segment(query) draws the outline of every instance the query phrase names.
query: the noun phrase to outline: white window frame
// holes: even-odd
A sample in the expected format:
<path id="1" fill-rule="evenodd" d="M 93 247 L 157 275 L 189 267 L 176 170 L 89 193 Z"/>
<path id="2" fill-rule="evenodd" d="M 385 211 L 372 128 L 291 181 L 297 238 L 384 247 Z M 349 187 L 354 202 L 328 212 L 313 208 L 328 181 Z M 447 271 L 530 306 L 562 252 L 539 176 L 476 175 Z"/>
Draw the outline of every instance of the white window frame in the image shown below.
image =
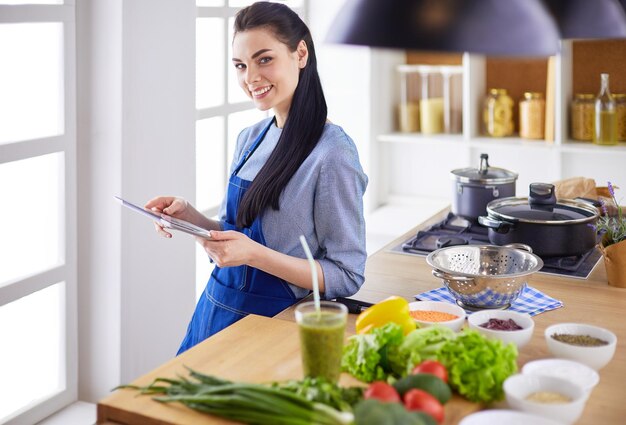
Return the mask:
<path id="1" fill-rule="evenodd" d="M 77 331 L 77 233 L 76 196 L 77 192 L 76 175 L 76 45 L 75 0 L 65 0 L 65 4 L 53 5 L 0 5 L 0 24 L 13 23 L 58 22 L 63 24 L 64 125 L 64 133 L 57 136 L 40 138 L 4 144 L 0 144 L 0 164 L 53 153 L 61 153 L 63 157 L 64 171 L 61 204 L 64 208 L 64 216 L 63 253 L 64 263 L 28 276 L 18 278 L 8 282 L 0 283 L 0 307 L 60 282 L 65 282 L 64 301 L 65 326 L 61 333 L 65 340 L 61 345 L 63 352 L 59 373 L 66 388 L 45 399 L 27 406 L 14 414 L 6 423 L 11 424 L 35 423 L 77 400 L 78 366 Z"/>

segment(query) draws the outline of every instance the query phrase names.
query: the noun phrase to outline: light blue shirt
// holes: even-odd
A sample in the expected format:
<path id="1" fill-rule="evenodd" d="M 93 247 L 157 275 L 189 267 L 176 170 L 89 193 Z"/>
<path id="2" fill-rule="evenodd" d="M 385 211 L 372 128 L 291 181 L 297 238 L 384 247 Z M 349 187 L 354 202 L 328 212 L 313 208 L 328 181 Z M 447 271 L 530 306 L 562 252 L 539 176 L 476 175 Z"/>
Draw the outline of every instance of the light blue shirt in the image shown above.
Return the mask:
<path id="1" fill-rule="evenodd" d="M 356 147 L 351 138 L 337 125 L 326 123 L 321 137 L 317 145 L 293 176 L 282 193 L 279 201 L 280 209 L 276 211 L 270 207 L 261 215 L 263 235 L 269 248 L 294 257 L 307 258 L 299 240 L 300 235 L 304 235 L 311 251 L 323 270 L 325 286 L 325 298 L 347 297 L 356 293 L 363 283 L 366 257 L 365 224 L 363 213 L 363 197 L 368 180 L 360 164 Z M 238 176 L 246 180 L 253 180 L 276 146 L 282 130 L 273 124 L 260 145 L 239 171 Z M 233 171 L 235 165 L 272 118 L 268 118 L 242 131 L 239 136 L 230 170 Z M 294 285 L 290 285 L 297 298 L 308 295 L 308 290 Z M 225 220 L 227 204 L 223 201 L 219 215 L 221 220 Z"/>

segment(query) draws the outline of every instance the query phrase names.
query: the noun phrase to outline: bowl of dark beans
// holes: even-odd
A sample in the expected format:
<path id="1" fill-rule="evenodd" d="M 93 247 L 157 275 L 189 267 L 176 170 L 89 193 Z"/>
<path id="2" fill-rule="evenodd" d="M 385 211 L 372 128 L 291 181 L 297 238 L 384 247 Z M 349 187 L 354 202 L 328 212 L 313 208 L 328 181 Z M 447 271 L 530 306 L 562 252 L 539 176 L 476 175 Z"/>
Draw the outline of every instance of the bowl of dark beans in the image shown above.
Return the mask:
<path id="1" fill-rule="evenodd" d="M 475 330 L 489 338 L 494 339 L 498 339 L 505 343 L 514 343 L 519 349 L 529 342 L 532 336 L 534 328 L 534 321 L 528 314 L 505 310 L 483 310 L 475 312 L 468 316 L 468 323 L 470 328 Z"/>

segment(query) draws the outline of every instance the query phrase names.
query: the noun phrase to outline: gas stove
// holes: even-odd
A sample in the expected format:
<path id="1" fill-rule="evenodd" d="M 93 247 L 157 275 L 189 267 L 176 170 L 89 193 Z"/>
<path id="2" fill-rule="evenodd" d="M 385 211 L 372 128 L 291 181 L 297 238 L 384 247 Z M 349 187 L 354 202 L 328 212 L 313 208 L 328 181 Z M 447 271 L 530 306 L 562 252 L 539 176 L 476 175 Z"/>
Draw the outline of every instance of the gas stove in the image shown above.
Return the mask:
<path id="1" fill-rule="evenodd" d="M 406 241 L 392 248 L 390 252 L 412 255 L 425 256 L 436 249 L 458 245 L 479 245 L 490 244 L 487 228 L 449 213 L 445 219 L 419 232 Z M 542 258 L 544 266 L 539 272 L 550 274 L 586 279 L 600 259 L 601 255 L 600 251 L 595 247 L 580 256 L 554 257 Z"/>

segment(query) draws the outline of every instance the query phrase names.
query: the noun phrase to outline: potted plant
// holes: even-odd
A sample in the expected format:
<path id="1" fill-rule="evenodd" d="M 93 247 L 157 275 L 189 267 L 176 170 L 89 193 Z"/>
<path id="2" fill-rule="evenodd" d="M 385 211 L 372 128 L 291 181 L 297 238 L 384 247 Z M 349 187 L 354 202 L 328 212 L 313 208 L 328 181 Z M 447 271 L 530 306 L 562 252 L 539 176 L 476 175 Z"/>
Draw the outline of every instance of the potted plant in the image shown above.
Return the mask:
<path id="1" fill-rule="evenodd" d="M 626 218 L 623 214 L 622 209 L 615 196 L 615 187 L 608 181 L 608 191 L 611 198 L 617 209 L 617 214 L 610 215 L 605 201 L 601 199 L 603 214 L 598 220 L 595 227 L 597 231 L 602 237 L 599 247 L 604 257 L 604 261 L 609 285 L 626 288 Z"/>

